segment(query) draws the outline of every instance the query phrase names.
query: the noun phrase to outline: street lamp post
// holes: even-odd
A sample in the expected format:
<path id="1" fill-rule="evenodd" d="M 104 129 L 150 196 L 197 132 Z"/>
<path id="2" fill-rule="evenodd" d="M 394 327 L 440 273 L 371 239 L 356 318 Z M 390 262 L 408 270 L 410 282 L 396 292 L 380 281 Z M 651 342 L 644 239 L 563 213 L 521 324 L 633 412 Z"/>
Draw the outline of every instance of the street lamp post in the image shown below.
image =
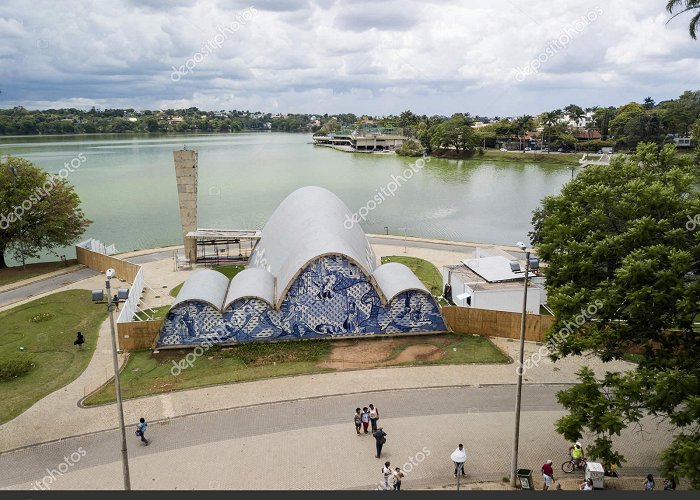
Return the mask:
<path id="1" fill-rule="evenodd" d="M 124 490 L 131 490 L 126 437 L 121 394 L 117 351 L 117 347 L 113 313 L 113 309 L 110 280 L 114 275 L 114 270 L 110 269 L 106 271 L 106 281 L 107 305 L 110 323 L 113 363 L 119 424 L 121 432 L 122 444 L 121 452 L 122 458 Z"/>
<path id="2" fill-rule="evenodd" d="M 521 323 L 519 347 L 519 358 L 517 372 L 518 377 L 517 382 L 516 396 L 515 415 L 514 436 L 512 453 L 511 474 L 510 483 L 514 488 L 516 485 L 520 423 L 521 406 L 524 348 L 526 320 L 527 293 L 528 289 L 528 279 L 530 263 L 530 251 L 526 247 L 524 243 L 519 242 L 518 245 L 525 253 L 526 266 L 525 271 L 523 305 L 521 319 Z"/>

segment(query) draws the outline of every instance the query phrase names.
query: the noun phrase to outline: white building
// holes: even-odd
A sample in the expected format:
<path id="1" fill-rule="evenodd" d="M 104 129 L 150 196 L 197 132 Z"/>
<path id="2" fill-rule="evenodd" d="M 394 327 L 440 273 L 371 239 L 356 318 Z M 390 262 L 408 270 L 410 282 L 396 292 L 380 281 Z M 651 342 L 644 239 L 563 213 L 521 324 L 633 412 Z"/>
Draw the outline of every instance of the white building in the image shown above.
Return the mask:
<path id="1" fill-rule="evenodd" d="M 505 251 L 503 255 L 489 256 L 462 260 L 460 265 L 445 266 L 442 270 L 444 289 L 449 283 L 452 302 L 457 306 L 512 312 L 521 312 L 522 308 L 524 281 L 524 264 L 506 256 Z M 533 314 L 540 314 L 540 307 L 546 303 L 546 293 L 543 285 L 543 278 L 539 277 L 536 272 L 531 271 L 529 275 L 531 279 L 528 285 L 527 312 Z M 537 268 L 539 263 L 536 259 L 531 258 L 532 267 Z"/>

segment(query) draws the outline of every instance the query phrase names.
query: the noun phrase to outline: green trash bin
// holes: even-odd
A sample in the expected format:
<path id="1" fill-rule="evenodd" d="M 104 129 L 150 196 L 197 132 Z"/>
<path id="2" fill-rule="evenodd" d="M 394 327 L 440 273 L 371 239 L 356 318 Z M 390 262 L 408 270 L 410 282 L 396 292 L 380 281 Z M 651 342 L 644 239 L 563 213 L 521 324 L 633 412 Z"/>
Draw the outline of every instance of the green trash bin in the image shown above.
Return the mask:
<path id="1" fill-rule="evenodd" d="M 529 469 L 517 469 L 517 476 L 520 482 L 522 490 L 534 490 L 534 485 L 532 479 L 532 471 Z"/>

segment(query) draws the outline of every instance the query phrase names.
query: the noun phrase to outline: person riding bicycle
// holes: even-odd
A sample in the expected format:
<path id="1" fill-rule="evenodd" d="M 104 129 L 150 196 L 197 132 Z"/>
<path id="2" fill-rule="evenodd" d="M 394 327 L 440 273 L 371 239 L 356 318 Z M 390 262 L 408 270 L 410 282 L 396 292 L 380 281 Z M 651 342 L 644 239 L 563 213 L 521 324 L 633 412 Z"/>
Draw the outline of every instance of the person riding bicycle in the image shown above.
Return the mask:
<path id="1" fill-rule="evenodd" d="M 578 440 L 574 445 L 569 448 L 569 453 L 573 462 L 577 468 L 581 468 L 582 461 L 584 460 L 584 456 L 583 449 L 581 444 Z"/>

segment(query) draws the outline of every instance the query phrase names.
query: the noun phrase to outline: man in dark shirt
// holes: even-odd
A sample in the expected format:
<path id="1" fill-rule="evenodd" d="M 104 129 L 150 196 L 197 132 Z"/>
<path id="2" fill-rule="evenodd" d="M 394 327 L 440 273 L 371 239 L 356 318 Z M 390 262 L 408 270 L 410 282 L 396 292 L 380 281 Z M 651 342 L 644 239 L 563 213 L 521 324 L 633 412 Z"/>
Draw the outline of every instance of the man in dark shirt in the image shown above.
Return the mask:
<path id="1" fill-rule="evenodd" d="M 386 441 L 385 437 L 387 434 L 383 430 L 383 428 L 379 428 L 372 434 L 376 441 L 376 458 L 380 458 L 383 445 Z"/>

